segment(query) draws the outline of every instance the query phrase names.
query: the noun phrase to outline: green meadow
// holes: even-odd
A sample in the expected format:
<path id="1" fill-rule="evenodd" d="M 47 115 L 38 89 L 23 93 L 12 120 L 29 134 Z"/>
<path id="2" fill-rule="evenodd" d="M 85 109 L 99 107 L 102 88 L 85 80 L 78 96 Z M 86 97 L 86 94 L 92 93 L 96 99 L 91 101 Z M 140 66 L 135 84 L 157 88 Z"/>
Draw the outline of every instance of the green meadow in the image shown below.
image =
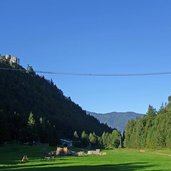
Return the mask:
<path id="1" fill-rule="evenodd" d="M 163 150 L 153 151 L 124 149 L 106 150 L 106 155 L 98 156 L 93 155 L 89 156 L 82 156 L 78 157 L 74 156 L 58 157 L 51 159 L 42 159 L 41 154 L 42 147 L 34 146 L 9 145 L 5 145 L 0 147 L 0 171 L 16 170 L 21 171 L 23 170 L 28 171 L 56 171 L 54 170 L 61 171 L 148 171 L 171 171 L 171 150 Z M 28 162 L 22 163 L 21 160 L 23 155 L 28 155 Z M 55 150 L 55 146 L 54 148 L 48 150 Z"/>

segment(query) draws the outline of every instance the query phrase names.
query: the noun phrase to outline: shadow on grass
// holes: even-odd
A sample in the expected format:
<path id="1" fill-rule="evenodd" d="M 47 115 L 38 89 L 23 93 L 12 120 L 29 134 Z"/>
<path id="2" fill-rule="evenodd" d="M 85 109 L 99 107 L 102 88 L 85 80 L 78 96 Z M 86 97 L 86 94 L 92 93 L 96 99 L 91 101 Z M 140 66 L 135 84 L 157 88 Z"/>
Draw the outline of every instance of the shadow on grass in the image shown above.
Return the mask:
<path id="1" fill-rule="evenodd" d="M 64 161 L 69 159 L 64 156 L 62 157 L 59 156 L 59 157 L 47 159 L 42 158 L 38 157 L 31 157 L 31 161 L 37 160 L 39 162 L 52 162 L 56 160 L 57 159 L 60 161 Z M 22 163 L 21 160 L 17 160 L 19 159 L 15 160 L 10 159 L 12 160 L 8 159 L 8 161 L 5 157 L 5 159 L 1 158 L 3 159 L 0 158 L 0 164 L 6 165 L 10 165 L 25 164 L 29 162 L 26 162 Z M 17 157 L 20 158 L 22 159 L 22 157 Z M 1 170 L 1 166 L 0 168 Z"/>
<path id="2" fill-rule="evenodd" d="M 75 166 L 59 166 L 56 164 L 42 164 L 22 166 L 17 166 L 11 167 L 13 166 L 1 167 L 0 170 L 8 171 L 6 170 L 16 170 L 23 171 L 21 170 L 28 171 L 65 171 L 137 171 L 142 170 L 142 171 L 147 169 L 151 171 L 162 171 L 164 170 L 154 169 L 152 168 L 156 166 L 157 165 L 152 165 L 146 162 L 138 162 L 134 163 L 129 163 L 119 164 L 101 165 L 97 165 Z"/>

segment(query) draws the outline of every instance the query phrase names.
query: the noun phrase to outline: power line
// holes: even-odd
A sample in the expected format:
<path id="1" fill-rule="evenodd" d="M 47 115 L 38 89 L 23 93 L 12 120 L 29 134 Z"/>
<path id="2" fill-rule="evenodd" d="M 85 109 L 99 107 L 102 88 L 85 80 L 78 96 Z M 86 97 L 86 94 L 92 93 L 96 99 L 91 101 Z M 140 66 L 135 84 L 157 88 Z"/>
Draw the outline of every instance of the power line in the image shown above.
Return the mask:
<path id="1" fill-rule="evenodd" d="M 25 70 L 21 69 L 9 68 L 0 68 L 0 70 L 13 71 L 18 71 L 27 72 Z"/>
<path id="2" fill-rule="evenodd" d="M 152 76 L 167 75 L 171 75 L 171 74 L 170 70 L 169 72 L 155 72 L 139 73 L 108 73 L 110 74 L 102 73 L 98 73 L 100 74 L 94 73 L 82 73 L 66 72 L 61 72 L 45 71 L 35 71 L 36 73 L 43 74 L 57 75 L 70 76 L 78 76 L 95 77 L 126 77 L 143 76 Z M 27 70 L 20 69 L 4 68 L 0 68 L 0 70 L 15 71 L 27 72 Z"/>

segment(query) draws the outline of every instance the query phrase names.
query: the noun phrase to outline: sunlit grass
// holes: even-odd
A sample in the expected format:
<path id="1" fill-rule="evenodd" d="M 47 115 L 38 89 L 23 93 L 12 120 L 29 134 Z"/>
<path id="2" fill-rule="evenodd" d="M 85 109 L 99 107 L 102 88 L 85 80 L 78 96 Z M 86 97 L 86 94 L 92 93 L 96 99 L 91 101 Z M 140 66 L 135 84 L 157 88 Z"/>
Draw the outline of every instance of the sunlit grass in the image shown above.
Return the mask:
<path id="1" fill-rule="evenodd" d="M 79 157 L 73 156 L 60 157 L 56 157 L 53 159 L 42 159 L 41 150 L 42 152 L 42 146 L 31 146 L 11 145 L 8 145 L 0 147 L 0 171 L 15 170 L 22 171 L 20 170 L 34 171 L 38 170 L 39 171 L 47 170 L 48 171 L 58 170 L 65 171 L 95 171 L 125 171 L 139 171 L 137 170 L 143 171 L 147 170 L 150 171 L 154 170 L 155 171 L 167 171 L 171 170 L 171 150 L 157 150 L 159 151 L 149 150 L 141 151 L 137 150 L 125 149 L 107 150 L 106 152 L 107 154 L 103 156 L 83 156 Z M 25 163 L 21 163 L 22 155 L 28 155 L 29 161 Z M 52 146 L 52 148 L 48 150 L 56 150 Z"/>

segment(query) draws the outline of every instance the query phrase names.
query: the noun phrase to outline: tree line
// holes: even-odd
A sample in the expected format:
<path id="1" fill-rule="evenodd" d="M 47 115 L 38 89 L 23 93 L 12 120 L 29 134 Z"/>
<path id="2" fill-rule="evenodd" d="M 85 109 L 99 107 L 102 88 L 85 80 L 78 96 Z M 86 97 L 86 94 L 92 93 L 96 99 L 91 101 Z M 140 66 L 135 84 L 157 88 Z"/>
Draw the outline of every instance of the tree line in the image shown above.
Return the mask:
<path id="1" fill-rule="evenodd" d="M 161 107 L 158 112 L 157 110 L 150 105 L 149 104 L 148 110 L 145 116 L 141 118 L 137 118 L 136 120 L 130 120 L 127 125 L 126 127 L 125 134 L 125 139 L 124 143 L 126 147 L 131 148 L 155 148 L 153 149 L 160 148 L 171 148 L 171 96 L 169 96 L 167 104 L 161 106 Z"/>
<path id="2" fill-rule="evenodd" d="M 102 132 L 104 133 L 100 136 L 96 135 L 94 132 L 90 132 L 89 134 L 84 131 L 79 135 L 78 135 L 77 131 L 75 131 L 73 136 L 74 144 L 75 146 L 80 147 L 85 147 L 104 148 L 109 149 L 114 148 L 118 148 L 121 144 L 121 136 L 119 132 L 115 129 L 110 133 L 108 132 Z"/>

